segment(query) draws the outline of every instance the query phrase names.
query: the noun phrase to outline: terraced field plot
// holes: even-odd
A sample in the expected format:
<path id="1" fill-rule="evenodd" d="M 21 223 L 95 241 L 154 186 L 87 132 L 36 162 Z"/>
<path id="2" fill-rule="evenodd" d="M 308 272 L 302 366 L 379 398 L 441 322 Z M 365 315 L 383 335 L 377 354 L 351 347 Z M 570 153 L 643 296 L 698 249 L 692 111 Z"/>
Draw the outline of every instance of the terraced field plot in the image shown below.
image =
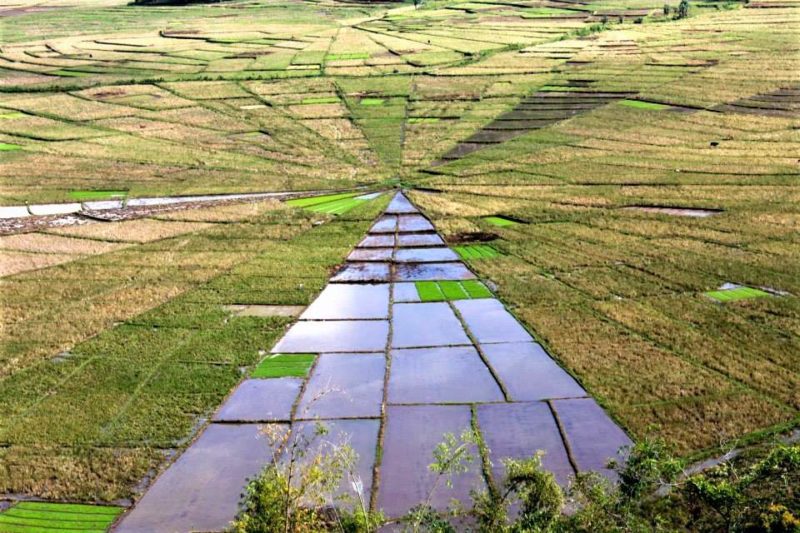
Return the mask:
<path id="1" fill-rule="evenodd" d="M 3 310 L 0 347 L 0 493 L 98 504 L 127 498 L 140 505 L 160 499 L 142 483 L 177 458 L 160 480 L 195 470 L 207 451 L 226 444 L 241 458 L 209 513 L 231 517 L 244 478 L 258 471 L 268 450 L 247 446 L 265 421 L 305 431 L 317 416 L 353 435 L 374 506 L 392 507 L 392 515 L 419 501 L 420 494 L 383 492 L 402 486 L 424 486 L 427 462 L 441 435 L 425 434 L 399 451 L 400 436 L 418 432 L 419 421 L 454 432 L 474 421 L 498 460 L 542 447 L 552 451 L 546 464 L 563 483 L 577 469 L 604 468 L 588 450 L 559 451 L 587 416 L 615 421 L 594 435 L 662 436 L 672 450 L 690 459 L 706 457 L 737 443 L 760 442 L 799 424 L 800 274 L 800 141 L 797 136 L 800 10 L 794 0 L 724 4 L 691 2 L 688 19 L 663 16 L 663 2 L 438 2 L 425 5 L 239 1 L 164 8 L 128 7 L 123 0 L 47 3 L 22 0 L 0 10 L 0 277 Z M 303 198 L 153 212 L 138 211 L 143 196 L 292 191 Z M 570 384 L 576 394 L 534 393 L 513 378 L 536 375 L 546 366 L 544 383 Z M 304 395 L 328 381 L 353 394 L 309 407 Z M 472 471 L 456 484 L 462 492 L 476 479 L 499 479 L 503 472 L 484 466 L 483 478 Z M 516 419 L 544 428 L 539 441 L 513 424 Z M 553 431 L 553 413 L 575 421 L 571 430 Z M 388 213 L 389 190 L 403 189 L 414 204 L 398 199 Z M 33 205 L 54 202 L 64 213 L 47 217 Z M 473 317 L 501 317 L 508 330 Z M 222 461 L 205 473 L 220 477 L 227 465 Z M 108 200 L 115 209 L 85 209 Z M 184 449 L 212 418 L 195 446 Z M 511 354 L 497 346 L 525 345 Z"/>

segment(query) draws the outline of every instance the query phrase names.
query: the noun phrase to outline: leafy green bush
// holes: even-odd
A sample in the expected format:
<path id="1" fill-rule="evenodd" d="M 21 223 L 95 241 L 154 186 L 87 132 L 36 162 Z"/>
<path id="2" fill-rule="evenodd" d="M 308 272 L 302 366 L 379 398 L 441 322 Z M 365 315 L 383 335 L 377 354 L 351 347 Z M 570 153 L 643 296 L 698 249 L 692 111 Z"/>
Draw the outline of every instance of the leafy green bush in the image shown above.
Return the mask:
<path id="1" fill-rule="evenodd" d="M 610 465 L 616 473 L 616 483 L 595 472 L 578 473 L 566 491 L 559 486 L 552 473 L 543 470 L 540 451 L 525 459 L 504 459 L 505 476 L 501 485 L 472 493 L 472 508 L 463 508 L 461 502 L 454 502 L 446 512 L 437 511 L 431 504 L 435 491 L 451 485 L 451 477 L 468 471 L 479 455 L 488 463 L 489 451 L 477 433 L 467 430 L 458 437 L 448 433 L 434 451 L 430 470 L 437 475 L 426 499 L 408 513 L 399 526 L 408 533 L 453 533 L 464 530 L 464 523 L 474 524 L 470 530 L 482 533 L 594 533 L 682 531 L 775 532 L 800 532 L 800 497 L 795 493 L 800 481 L 800 446 L 777 445 L 740 465 L 728 460 L 707 472 L 687 475 L 682 461 L 671 456 L 663 440 L 644 439 L 630 448 L 626 462 Z M 283 461 L 283 466 L 270 466 L 248 488 L 243 514 L 234 526 L 238 533 L 335 531 L 359 533 L 375 532 L 384 522 L 382 515 L 368 511 L 362 498 L 355 511 L 337 510 L 324 505 L 354 463 L 353 452 L 345 447 L 307 461 Z M 312 441 L 290 443 L 288 455 L 302 458 Z M 320 425 L 315 438 L 326 433 Z"/>

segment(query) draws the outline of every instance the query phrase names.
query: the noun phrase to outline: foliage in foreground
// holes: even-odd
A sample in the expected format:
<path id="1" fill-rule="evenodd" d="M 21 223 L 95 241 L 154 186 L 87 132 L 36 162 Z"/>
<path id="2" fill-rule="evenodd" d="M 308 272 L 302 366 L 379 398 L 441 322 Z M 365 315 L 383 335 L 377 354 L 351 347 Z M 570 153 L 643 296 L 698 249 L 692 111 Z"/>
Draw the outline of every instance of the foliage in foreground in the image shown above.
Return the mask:
<path id="1" fill-rule="evenodd" d="M 437 476 L 426 498 L 399 523 L 401 531 L 413 533 L 454 533 L 458 531 L 474 531 L 482 533 L 649 532 L 673 531 L 800 532 L 800 498 L 795 488 L 800 485 L 800 445 L 777 445 L 745 460 L 727 460 L 703 474 L 686 474 L 683 463 L 670 455 L 663 441 L 646 439 L 632 446 L 626 463 L 613 465 L 618 480 L 615 484 L 597 473 L 580 473 L 565 492 L 557 483 L 553 475 L 542 468 L 540 452 L 522 460 L 504 459 L 505 479 L 501 485 L 472 493 L 472 508 L 466 509 L 457 501 L 444 513 L 436 511 L 431 504 L 433 492 L 451 486 L 451 477 L 468 471 L 475 458 L 473 451 L 483 446 L 479 436 L 468 430 L 458 438 L 448 434 L 433 452 L 434 461 L 429 468 Z M 383 515 L 368 510 L 362 488 L 352 474 L 356 457 L 347 444 L 313 456 L 307 454 L 327 432 L 320 424 L 312 438 L 296 437 L 288 443 L 282 460 L 276 460 L 248 488 L 241 515 L 233 526 L 236 533 L 299 533 L 315 531 L 371 533 L 385 523 Z M 356 496 L 336 495 L 338 486 L 347 477 Z"/>

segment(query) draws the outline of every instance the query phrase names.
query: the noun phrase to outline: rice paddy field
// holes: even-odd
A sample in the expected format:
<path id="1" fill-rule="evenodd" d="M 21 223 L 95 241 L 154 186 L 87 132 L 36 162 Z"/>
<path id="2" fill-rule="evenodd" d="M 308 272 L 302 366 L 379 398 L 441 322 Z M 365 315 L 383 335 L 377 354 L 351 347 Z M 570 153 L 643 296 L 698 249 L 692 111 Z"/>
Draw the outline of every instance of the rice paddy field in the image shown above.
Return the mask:
<path id="1" fill-rule="evenodd" d="M 800 415 L 800 4 L 793 0 L 690 1 L 689 17 L 677 21 L 653 0 L 557 0 L 397 3 L 351 3 L 334 0 L 241 0 L 176 7 L 133 6 L 119 0 L 0 0 L 0 206 L 214 193 L 293 192 L 302 197 L 193 208 L 111 221 L 92 218 L 0 233 L 0 498 L 30 497 L 88 503 L 127 503 L 188 444 L 237 383 L 259 363 L 294 320 L 291 314 L 233 312 L 231 306 L 307 306 L 389 203 L 389 189 L 402 188 L 481 281 L 418 283 L 425 302 L 476 298 L 491 289 L 549 352 L 633 439 L 657 435 L 684 458 L 703 459 L 729 446 L 760 442 L 797 427 Z M 98 507 L 98 523 L 115 519 L 115 510 Z"/>

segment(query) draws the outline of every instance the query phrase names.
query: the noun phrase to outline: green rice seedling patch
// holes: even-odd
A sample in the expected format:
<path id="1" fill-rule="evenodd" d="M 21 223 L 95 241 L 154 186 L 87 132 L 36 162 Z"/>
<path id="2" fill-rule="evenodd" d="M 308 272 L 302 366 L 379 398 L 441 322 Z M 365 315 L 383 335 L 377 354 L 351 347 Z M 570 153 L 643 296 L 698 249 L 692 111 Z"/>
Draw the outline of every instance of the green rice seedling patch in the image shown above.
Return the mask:
<path id="1" fill-rule="evenodd" d="M 619 102 L 621 105 L 638 109 L 655 110 L 661 110 L 668 109 L 670 106 L 653 102 L 651 102 L 636 100 L 624 99 Z"/>
<path id="2" fill-rule="evenodd" d="M 770 293 L 759 289 L 742 286 L 732 288 L 706 292 L 703 294 L 720 302 L 738 301 L 741 300 L 765 297 L 771 296 Z"/>
<path id="3" fill-rule="evenodd" d="M 0 513 L 0 530 L 10 533 L 31 533 L 45 531 L 77 532 L 86 533 L 105 532 L 124 509 L 118 507 L 91 505 L 36 502 L 21 502 Z"/>
<path id="4" fill-rule="evenodd" d="M 468 280 L 466 281 L 421 281 L 415 283 L 418 295 L 421 301 L 425 302 L 444 301 L 468 299 L 490 298 L 492 295 L 488 288 L 481 282 L 476 280 Z"/>
<path id="5" fill-rule="evenodd" d="M 69 192 L 70 198 L 80 201 L 101 200 L 123 198 L 128 195 L 128 191 L 120 190 L 74 190 Z"/>
<path id="6" fill-rule="evenodd" d="M 369 200 L 368 198 L 361 198 L 361 193 L 342 193 L 344 194 L 330 195 L 317 197 L 296 199 L 287 201 L 287 204 L 297 207 L 301 207 L 313 212 L 337 215 L 342 214 L 356 207 Z"/>
<path id="7" fill-rule="evenodd" d="M 1 142 L 0 143 L 0 151 L 13 151 L 20 150 L 22 147 L 19 145 Z"/>
<path id="8" fill-rule="evenodd" d="M 483 220 L 490 224 L 500 227 L 508 227 L 517 225 L 520 222 L 501 216 L 488 216 L 483 218 Z"/>
<path id="9" fill-rule="evenodd" d="M 385 100 L 381 98 L 362 98 L 359 103 L 363 106 L 384 106 Z"/>
<path id="10" fill-rule="evenodd" d="M 0 114 L 0 119 L 12 119 L 23 118 L 27 116 L 26 114 L 19 112 L 11 112 L 9 113 L 4 113 Z"/>
<path id="11" fill-rule="evenodd" d="M 415 283 L 418 295 L 422 301 L 440 301 L 444 300 L 444 296 L 438 284 L 433 281 L 421 281 Z"/>
<path id="12" fill-rule="evenodd" d="M 347 198 L 319 205 L 309 208 L 310 210 L 315 212 L 336 215 L 342 214 L 354 208 L 367 200 L 356 198 Z"/>
<path id="13" fill-rule="evenodd" d="M 318 97 L 306 98 L 301 101 L 301 104 L 305 105 L 322 104 L 334 104 L 339 102 L 339 98 L 334 96 L 332 97 Z"/>
<path id="14" fill-rule="evenodd" d="M 339 199 L 355 197 L 361 193 L 340 193 L 336 194 L 293 199 L 286 201 L 286 204 L 296 207 L 300 207 L 305 208 L 334 201 Z"/>
<path id="15" fill-rule="evenodd" d="M 491 246 L 484 244 L 474 244 L 472 245 L 466 245 L 454 246 L 453 248 L 459 255 L 463 259 L 467 260 L 495 258 L 503 254 Z"/>
<path id="16" fill-rule="evenodd" d="M 467 293 L 471 299 L 487 298 L 491 298 L 493 294 L 489 290 L 482 282 L 475 280 L 468 280 L 460 282 L 460 283 Z"/>
<path id="17" fill-rule="evenodd" d="M 268 378 L 291 377 L 306 377 L 315 359 L 315 354 L 276 354 L 265 359 L 251 372 L 251 378 Z"/>

